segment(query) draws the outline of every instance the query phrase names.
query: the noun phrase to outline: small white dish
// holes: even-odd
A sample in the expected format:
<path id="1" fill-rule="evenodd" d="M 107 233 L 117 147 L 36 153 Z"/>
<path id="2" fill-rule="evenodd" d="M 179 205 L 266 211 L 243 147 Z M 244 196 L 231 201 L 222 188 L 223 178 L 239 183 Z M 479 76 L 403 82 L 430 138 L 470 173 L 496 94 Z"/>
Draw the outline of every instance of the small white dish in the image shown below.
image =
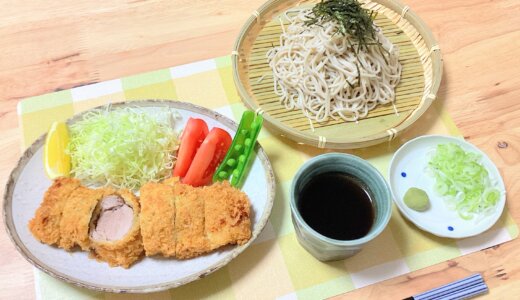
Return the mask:
<path id="1" fill-rule="evenodd" d="M 502 214 L 505 205 L 506 193 L 504 183 L 497 168 L 487 155 L 475 146 L 459 138 L 437 135 L 427 135 L 410 140 L 398 149 L 391 160 L 389 170 L 389 181 L 393 199 L 401 214 L 421 229 L 441 237 L 456 238 L 463 238 L 477 235 L 487 230 L 495 224 Z M 427 153 L 436 149 L 437 144 L 454 143 L 460 146 L 466 151 L 470 151 L 481 155 L 480 163 L 485 167 L 489 174 L 491 181 L 496 183 L 496 188 L 500 191 L 501 195 L 493 214 L 480 218 L 476 216 L 470 220 L 465 220 L 459 217 L 456 211 L 448 209 L 442 197 L 433 190 L 435 179 L 426 173 L 426 168 L 428 161 Z M 428 194 L 430 201 L 430 208 L 423 212 L 415 211 L 404 204 L 403 198 L 407 190 L 412 187 L 420 188 Z"/>

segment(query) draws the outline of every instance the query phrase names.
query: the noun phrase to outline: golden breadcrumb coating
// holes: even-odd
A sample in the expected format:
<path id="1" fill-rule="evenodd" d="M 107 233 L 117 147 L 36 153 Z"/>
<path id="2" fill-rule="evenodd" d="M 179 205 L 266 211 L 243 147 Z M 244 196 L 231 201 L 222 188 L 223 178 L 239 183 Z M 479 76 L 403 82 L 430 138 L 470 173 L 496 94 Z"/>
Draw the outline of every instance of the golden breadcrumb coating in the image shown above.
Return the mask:
<path id="1" fill-rule="evenodd" d="M 55 180 L 45 193 L 43 200 L 40 206 L 36 211 L 34 218 L 30 220 L 28 225 L 29 229 L 35 238 L 41 242 L 51 245 L 59 243 L 60 237 L 60 222 L 62 217 L 62 213 L 66 202 L 71 193 L 80 186 L 80 181 L 76 179 L 63 177 Z"/>
<path id="2" fill-rule="evenodd" d="M 65 205 L 60 223 L 60 233 L 61 237 L 58 246 L 68 251 L 78 244 L 83 251 L 88 251 L 90 247 L 89 231 L 90 223 L 94 210 L 99 201 L 106 195 L 114 194 L 114 190 L 109 188 L 101 189 L 92 189 L 81 186 L 72 192 Z"/>
<path id="3" fill-rule="evenodd" d="M 200 188 L 196 188 L 180 183 L 178 178 L 170 178 L 162 182 L 173 187 L 175 199 L 175 228 L 174 232 L 176 239 L 176 258 L 183 259 L 195 257 L 229 244 L 244 244 L 251 238 L 250 204 L 246 194 L 230 185 L 227 181 Z"/>
<path id="4" fill-rule="evenodd" d="M 179 183 L 174 186 L 175 204 L 176 211 L 175 220 L 176 246 L 176 257 L 180 259 L 186 259 L 198 256 L 208 251 L 208 243 L 205 236 L 204 229 L 204 199 L 200 195 L 201 189 L 192 187 L 192 186 Z"/>
<path id="5" fill-rule="evenodd" d="M 130 190 L 115 190 L 110 188 L 92 189 L 81 186 L 79 180 L 67 178 L 58 178 L 46 192 L 43 201 L 28 226 L 35 238 L 50 245 L 55 244 L 68 251 L 77 245 L 83 250 L 90 252 L 90 257 L 107 262 L 111 267 L 118 266 L 128 268 L 143 256 L 143 252 L 148 256 L 157 255 L 186 259 L 202 255 L 225 245 L 246 243 L 251 237 L 250 203 L 246 194 L 230 185 L 227 181 L 204 187 L 194 187 L 182 184 L 178 178 L 170 178 L 160 183 L 148 183 L 142 186 L 139 200 Z M 101 199 L 111 195 L 119 195 L 133 211 L 132 225 L 128 232 L 118 241 L 102 241 L 91 238 L 90 233 L 101 211 Z"/>
<path id="6" fill-rule="evenodd" d="M 233 187 L 226 181 L 220 183 L 216 183 L 210 186 L 205 187 L 201 190 L 201 194 L 205 202 L 205 232 L 209 245 L 209 250 L 213 250 L 222 246 L 229 244 L 244 244 L 250 239 L 251 235 L 250 204 L 247 195 L 243 192 Z"/>
<path id="7" fill-rule="evenodd" d="M 171 177 L 169 178 L 168 178 L 162 181 L 161 183 L 167 185 L 171 186 L 175 186 L 176 184 L 180 183 L 180 178 L 178 177 Z"/>
<path id="8" fill-rule="evenodd" d="M 140 200 L 141 210 L 140 219 L 141 233 L 146 256 L 150 256 L 158 254 L 168 257 L 175 256 L 175 249 L 176 245 L 174 232 L 175 222 L 174 224 L 175 212 L 174 193 L 172 187 L 168 185 L 156 183 L 147 183 L 140 188 Z"/>
<path id="9" fill-rule="evenodd" d="M 112 195 L 117 195 L 124 199 L 125 204 L 131 207 L 133 211 L 133 215 L 132 226 L 122 239 L 115 241 L 98 241 L 90 238 L 91 246 L 90 256 L 99 260 L 107 262 L 112 267 L 120 266 L 125 268 L 129 268 L 134 263 L 141 257 L 144 251 L 140 230 L 140 220 L 139 222 L 140 206 L 138 200 L 132 192 L 128 190 L 120 190 L 113 193 Z M 93 220 L 98 216 L 101 210 L 99 203 L 94 214 Z M 95 225 L 91 220 L 91 227 Z"/>

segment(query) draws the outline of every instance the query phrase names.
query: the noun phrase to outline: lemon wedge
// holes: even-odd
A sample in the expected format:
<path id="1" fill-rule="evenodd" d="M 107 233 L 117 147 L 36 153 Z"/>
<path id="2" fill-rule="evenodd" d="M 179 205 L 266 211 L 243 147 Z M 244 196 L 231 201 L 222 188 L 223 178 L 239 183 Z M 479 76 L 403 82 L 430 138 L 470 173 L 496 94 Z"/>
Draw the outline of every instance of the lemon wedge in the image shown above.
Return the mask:
<path id="1" fill-rule="evenodd" d="M 46 138 L 44 149 L 44 165 L 46 173 L 50 179 L 54 179 L 58 177 L 64 177 L 69 176 L 71 165 L 70 156 L 64 152 L 69 142 L 69 133 L 67 125 L 63 122 L 54 122 L 51 126 Z"/>

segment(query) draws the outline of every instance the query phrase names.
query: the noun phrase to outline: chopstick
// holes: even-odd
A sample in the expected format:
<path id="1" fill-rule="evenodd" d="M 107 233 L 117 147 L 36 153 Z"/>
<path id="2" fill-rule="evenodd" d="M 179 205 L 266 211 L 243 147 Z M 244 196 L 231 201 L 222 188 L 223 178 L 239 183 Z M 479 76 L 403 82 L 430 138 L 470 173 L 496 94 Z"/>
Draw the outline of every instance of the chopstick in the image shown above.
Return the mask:
<path id="1" fill-rule="evenodd" d="M 409 297 L 403 300 L 451 300 L 466 299 L 488 292 L 488 288 L 480 274 L 475 274 L 473 275 L 459 280 L 439 287 L 426 292 Z"/>

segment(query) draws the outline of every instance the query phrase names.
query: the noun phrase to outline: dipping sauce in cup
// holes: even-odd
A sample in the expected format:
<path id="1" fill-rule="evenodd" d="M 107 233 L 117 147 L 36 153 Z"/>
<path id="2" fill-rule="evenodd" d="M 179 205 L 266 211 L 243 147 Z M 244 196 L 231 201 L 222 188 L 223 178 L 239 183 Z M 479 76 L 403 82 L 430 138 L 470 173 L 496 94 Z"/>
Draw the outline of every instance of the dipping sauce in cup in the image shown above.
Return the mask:
<path id="1" fill-rule="evenodd" d="M 391 199 L 389 187 L 381 174 L 368 162 L 356 156 L 339 153 L 329 153 L 314 157 L 305 163 L 296 174 L 293 183 L 291 193 L 291 211 L 293 223 L 299 243 L 309 252 L 318 259 L 324 261 L 344 259 L 360 251 L 363 245 L 373 239 L 382 232 L 388 223 L 391 215 Z"/>
<path id="2" fill-rule="evenodd" d="M 373 225 L 374 211 L 370 194 L 360 181 L 354 177 L 337 171 L 319 174 L 310 180 L 303 188 L 300 194 L 298 204 L 297 202 L 298 209 L 303 219 L 308 225 L 319 233 L 330 238 L 340 240 L 352 240 L 360 238 L 366 235 Z"/>

